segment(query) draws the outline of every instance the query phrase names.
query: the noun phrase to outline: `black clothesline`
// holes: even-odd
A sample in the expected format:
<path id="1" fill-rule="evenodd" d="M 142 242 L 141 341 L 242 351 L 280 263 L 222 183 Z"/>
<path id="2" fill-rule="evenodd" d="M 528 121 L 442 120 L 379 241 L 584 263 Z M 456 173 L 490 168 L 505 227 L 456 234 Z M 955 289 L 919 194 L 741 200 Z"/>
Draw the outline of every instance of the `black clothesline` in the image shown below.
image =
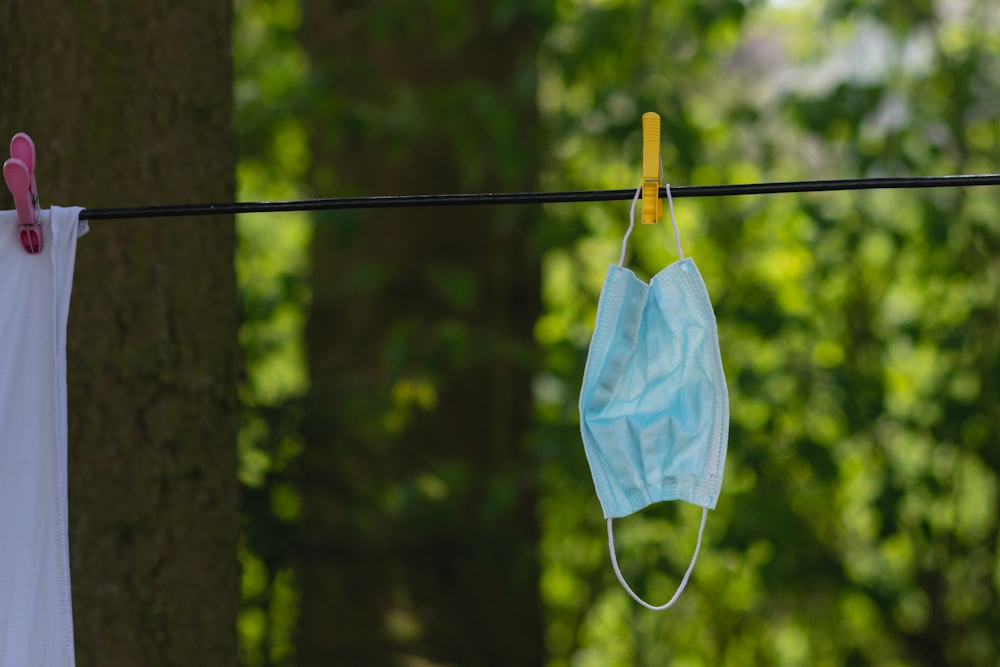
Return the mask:
<path id="1" fill-rule="evenodd" d="M 561 203 L 629 200 L 635 196 L 635 189 L 579 191 L 504 193 L 448 194 L 347 197 L 267 202 L 251 202 L 86 209 L 81 212 L 80 219 L 101 220 L 150 218 L 278 212 L 418 207 Z M 670 191 L 673 198 L 816 192 L 876 189 L 933 188 L 1000 185 L 1000 174 L 888 177 L 699 186 L 671 186 Z M 659 197 L 666 198 L 666 188 L 659 188 Z"/>

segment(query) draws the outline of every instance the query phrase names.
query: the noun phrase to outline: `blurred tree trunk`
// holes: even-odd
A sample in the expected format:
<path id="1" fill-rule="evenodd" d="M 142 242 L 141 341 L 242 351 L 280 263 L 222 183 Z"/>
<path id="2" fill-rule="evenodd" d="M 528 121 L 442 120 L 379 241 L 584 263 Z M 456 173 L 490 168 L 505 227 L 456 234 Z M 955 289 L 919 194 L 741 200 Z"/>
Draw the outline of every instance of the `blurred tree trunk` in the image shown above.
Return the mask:
<path id="1" fill-rule="evenodd" d="M 305 500 L 300 652 L 303 665 L 540 665 L 543 661 L 543 632 L 538 585 L 535 465 L 526 441 L 532 413 L 533 327 L 539 311 L 539 260 L 530 240 L 538 209 L 395 209 L 387 211 L 319 216 L 313 247 L 314 301 L 307 332 L 312 387 L 305 424 L 307 444 L 300 481 Z M 453 15 L 436 6 L 399 2 L 370 6 L 306 2 L 305 45 L 327 90 L 310 117 L 315 187 L 321 193 L 389 194 L 532 189 L 538 165 L 533 62 L 545 18 L 513 9 L 505 15 L 498 1 L 460 5 Z"/>
<path id="2" fill-rule="evenodd" d="M 93 222 L 91 234 L 80 241 L 68 334 L 70 535 L 73 597 L 78 666 L 234 665 L 236 661 L 235 618 L 238 600 L 236 549 L 238 522 L 235 469 L 238 358 L 233 220 L 217 218 Z M 38 181 L 43 205 L 123 206 L 228 200 L 234 196 L 235 147 L 231 125 L 230 1 L 218 0 L 83 1 L 11 0 L 0 8 L 0 128 L 7 136 L 24 129 L 34 138 L 38 152 Z"/>

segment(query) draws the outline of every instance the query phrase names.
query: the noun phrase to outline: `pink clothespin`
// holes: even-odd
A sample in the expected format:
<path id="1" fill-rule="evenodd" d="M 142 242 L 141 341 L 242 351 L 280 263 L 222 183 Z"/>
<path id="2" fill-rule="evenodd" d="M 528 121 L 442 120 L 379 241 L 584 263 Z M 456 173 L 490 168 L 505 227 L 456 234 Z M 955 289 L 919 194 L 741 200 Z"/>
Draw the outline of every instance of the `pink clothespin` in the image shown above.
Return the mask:
<path id="1" fill-rule="evenodd" d="M 5 161 L 3 167 L 4 179 L 13 197 L 18 219 L 20 239 L 25 250 L 30 254 L 39 254 L 42 248 L 42 238 L 40 224 L 40 207 L 35 175 L 35 147 L 30 137 L 24 133 L 18 133 L 12 138 L 10 146 L 11 158 Z"/>

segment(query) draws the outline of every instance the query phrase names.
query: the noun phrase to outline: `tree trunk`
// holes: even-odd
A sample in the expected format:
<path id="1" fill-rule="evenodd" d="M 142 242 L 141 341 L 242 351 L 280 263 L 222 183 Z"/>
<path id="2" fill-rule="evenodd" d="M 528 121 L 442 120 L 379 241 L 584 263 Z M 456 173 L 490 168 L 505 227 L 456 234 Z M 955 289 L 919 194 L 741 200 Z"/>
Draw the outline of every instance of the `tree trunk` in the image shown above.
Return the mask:
<path id="1" fill-rule="evenodd" d="M 236 392 L 239 358 L 232 219 L 96 221 L 79 245 L 68 335 L 70 544 L 78 666 L 235 665 L 236 659 L 235 619 L 238 600 L 236 548 L 239 515 L 236 495 L 235 446 L 238 412 Z M 9 0 L 0 8 L 0 127 L 8 136 L 23 129 L 35 139 L 41 202 L 90 208 L 229 200 L 234 196 L 235 145 L 231 125 L 231 2 L 220 0 L 83 1 Z"/>
<path id="2" fill-rule="evenodd" d="M 300 651 L 303 665 L 541 665 L 544 658 L 538 584 L 535 464 L 526 442 L 531 419 L 531 382 L 536 362 L 532 332 L 539 310 L 539 267 L 530 239 L 537 209 L 413 209 L 319 217 L 313 245 L 314 301 L 307 332 L 311 381 L 301 482 L 304 501 Z M 498 2 L 462 4 L 460 16 L 445 16 L 426 4 L 391 2 L 380 7 L 307 2 L 304 40 L 330 99 L 310 121 L 317 192 L 384 194 L 533 189 L 537 166 L 533 63 L 541 28 L 535 18 L 520 13 L 504 18 Z"/>

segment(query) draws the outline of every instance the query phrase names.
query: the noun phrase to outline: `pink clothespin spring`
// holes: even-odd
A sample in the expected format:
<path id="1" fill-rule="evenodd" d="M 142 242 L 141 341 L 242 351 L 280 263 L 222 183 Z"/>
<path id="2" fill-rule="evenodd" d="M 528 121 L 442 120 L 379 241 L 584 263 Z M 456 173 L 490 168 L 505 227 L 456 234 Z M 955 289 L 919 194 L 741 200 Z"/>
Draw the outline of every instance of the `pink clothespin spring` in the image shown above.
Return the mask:
<path id="1" fill-rule="evenodd" d="M 4 179 L 13 197 L 19 225 L 19 232 L 22 245 L 28 254 L 39 254 L 42 249 L 42 239 L 40 223 L 40 207 L 35 175 L 35 147 L 30 137 L 24 133 L 18 133 L 12 138 L 10 148 L 11 158 L 5 161 L 3 167 Z"/>

